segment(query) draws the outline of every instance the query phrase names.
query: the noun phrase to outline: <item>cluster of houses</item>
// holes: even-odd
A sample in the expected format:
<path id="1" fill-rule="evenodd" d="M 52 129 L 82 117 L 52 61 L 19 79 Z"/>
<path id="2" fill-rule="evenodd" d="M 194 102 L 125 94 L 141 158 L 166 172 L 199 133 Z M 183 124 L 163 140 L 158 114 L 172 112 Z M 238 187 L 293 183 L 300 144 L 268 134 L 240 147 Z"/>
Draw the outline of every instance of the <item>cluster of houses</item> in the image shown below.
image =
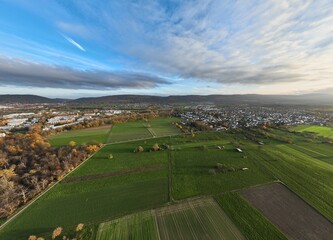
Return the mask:
<path id="1" fill-rule="evenodd" d="M 101 115 L 108 115 L 108 116 L 121 114 L 130 111 L 118 110 L 114 110 L 103 110 L 91 112 L 69 111 L 64 112 L 64 111 L 57 112 L 55 111 L 38 111 L 37 113 L 33 112 L 19 113 L 13 113 L 0 116 L 4 120 L 6 124 L 0 125 L 0 137 L 4 137 L 6 136 L 5 132 L 11 131 L 15 129 L 19 129 L 28 128 L 39 122 L 42 116 L 47 118 L 42 130 L 48 130 L 60 128 L 71 125 L 75 125 L 83 122 L 88 120 L 88 121 Z"/>
<path id="2" fill-rule="evenodd" d="M 273 125 L 288 125 L 311 124 L 322 125 L 328 122 L 333 122 L 333 115 L 328 113 L 326 114 L 306 110 L 299 107 L 297 109 L 284 107 L 285 108 L 263 107 L 236 107 L 212 108 L 214 107 L 204 108 L 198 106 L 187 111 L 179 115 L 182 119 L 182 124 L 185 125 L 192 122 L 200 122 L 208 126 L 210 129 L 218 131 L 235 128 L 260 126 L 268 124 Z"/>

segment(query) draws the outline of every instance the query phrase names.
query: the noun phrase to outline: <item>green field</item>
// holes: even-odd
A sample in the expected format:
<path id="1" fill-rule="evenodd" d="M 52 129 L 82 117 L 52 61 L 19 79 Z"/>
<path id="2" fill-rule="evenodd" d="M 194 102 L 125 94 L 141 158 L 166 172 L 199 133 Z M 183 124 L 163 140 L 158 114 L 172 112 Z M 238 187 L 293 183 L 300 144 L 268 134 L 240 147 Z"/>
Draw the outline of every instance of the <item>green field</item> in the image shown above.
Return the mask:
<path id="1" fill-rule="evenodd" d="M 185 239 L 245 239 L 228 217 L 213 199 L 201 199 L 182 203 L 156 210 L 156 218 L 161 240 L 168 239 L 172 240 Z"/>
<path id="2" fill-rule="evenodd" d="M 247 239 L 252 240 L 261 240 L 272 239 L 276 240 L 283 239 L 287 239 L 283 234 L 258 211 L 254 208 L 236 192 L 232 192 L 217 196 L 216 199 L 222 208 L 228 215 L 240 230 Z"/>
<path id="3" fill-rule="evenodd" d="M 236 150 L 234 145 L 229 141 L 233 140 L 227 135 L 217 135 L 221 140 L 199 141 L 193 143 L 181 144 L 179 146 L 182 150 L 172 152 L 172 167 L 173 179 L 172 183 L 173 197 L 176 199 L 181 199 L 201 195 L 209 195 L 247 187 L 254 185 L 272 181 L 273 178 L 260 170 L 256 165 L 253 159 L 243 157 L 247 157 L 247 153 L 238 153 Z M 215 168 L 217 163 L 221 163 L 236 169 L 234 172 L 219 173 L 215 175 L 209 174 L 209 170 Z M 225 146 L 223 150 L 218 149 L 217 146 Z M 203 144 L 207 149 L 203 151 Z M 241 170 L 243 168 L 248 168 L 245 171 Z"/>
<path id="4" fill-rule="evenodd" d="M 1 233 L 1 239 L 23 239 L 31 234 L 46 234 L 56 227 L 61 226 L 67 228 L 72 228 L 81 222 L 86 224 L 93 223 L 98 223 L 124 215 L 142 209 L 147 209 L 162 205 L 168 201 L 168 173 L 166 169 L 167 157 L 166 152 L 137 153 L 133 153 L 134 144 L 131 148 L 128 143 L 121 145 L 107 145 L 97 154 L 41 198 L 34 203 L 17 218 L 3 229 Z M 133 169 L 141 169 L 133 173 L 122 174 L 120 170 Z M 156 166 L 159 168 L 153 169 L 144 170 L 148 166 Z M 113 152 L 114 158 L 109 159 L 109 152 Z M 112 173 L 117 173 L 117 175 L 112 175 Z M 79 176 L 80 181 L 76 181 Z"/>
<path id="5" fill-rule="evenodd" d="M 52 146 L 57 146 L 68 145 L 69 141 L 74 141 L 78 144 L 83 144 L 91 142 L 94 142 L 105 143 L 109 134 L 111 129 L 110 125 L 106 126 L 104 126 L 95 128 L 91 128 L 76 130 L 67 131 L 63 132 L 53 135 L 48 138 Z"/>
<path id="6" fill-rule="evenodd" d="M 180 120 L 179 118 L 173 118 L 169 117 L 171 118 L 163 118 L 149 119 L 149 120 L 146 124 L 145 122 L 146 127 L 147 125 L 150 126 L 149 129 L 153 136 L 158 137 L 166 136 L 171 135 L 179 134 L 180 132 L 178 128 L 172 123 L 174 123 Z"/>
<path id="7" fill-rule="evenodd" d="M 145 212 L 141 212 L 108 222 L 102 223 L 99 225 L 96 240 L 117 240 L 138 239 L 153 240 L 158 239 L 158 231 L 156 227 L 156 223 L 154 219 L 153 215 L 151 211 L 147 211 Z"/>
<path id="8" fill-rule="evenodd" d="M 318 210 L 331 221 L 333 221 L 333 178 L 333 167 L 332 163 L 333 159 L 333 153 L 331 145 L 318 142 L 313 142 L 309 144 L 306 139 L 301 140 L 300 136 L 295 144 L 285 144 L 279 143 L 256 147 L 248 145 L 247 150 L 249 157 L 254 160 L 257 165 L 264 171 L 270 174 L 287 185 L 291 189 L 304 199 L 307 202 Z M 278 134 L 285 135 L 285 132 L 276 130 L 275 133 Z"/>
<path id="9" fill-rule="evenodd" d="M 154 137 L 147 129 L 146 122 L 140 121 L 114 125 L 109 141 L 124 141 L 142 137 L 141 133 L 146 133 L 147 139 L 105 145 L 101 150 L 33 204 L 9 224 L 1 230 L 0 239 L 24 239 L 31 234 L 47 235 L 56 227 L 61 226 L 67 229 L 72 229 L 79 223 L 98 225 L 103 222 L 109 222 L 99 226 L 99 238 L 132 239 L 141 234 L 152 238 L 158 229 L 161 239 L 177 239 L 182 237 L 201 236 L 206 231 L 212 232 L 211 239 L 219 239 L 223 235 L 231 237 L 240 236 L 235 229 L 227 233 L 223 229 L 226 220 L 223 210 L 216 210 L 217 203 L 206 203 L 207 207 L 201 205 L 173 213 L 170 209 L 177 209 L 177 200 L 193 197 L 205 197 L 218 196 L 217 200 L 231 220 L 238 226 L 244 236 L 250 239 L 261 239 L 255 237 L 264 234 L 271 236 L 266 231 L 277 237 L 272 239 L 282 239 L 280 232 L 261 215 L 236 194 L 221 194 L 233 191 L 280 180 L 329 219 L 333 221 L 333 163 L 333 145 L 322 143 L 315 139 L 307 138 L 285 130 L 269 129 L 258 134 L 258 139 L 265 145 L 259 145 L 256 139 L 251 139 L 252 131 L 257 135 L 257 130 L 236 130 L 232 132 L 202 132 L 193 137 L 189 135 L 181 135 L 166 137 Z M 177 130 L 171 124 L 174 119 L 151 119 L 148 127 L 154 129 L 156 136 L 175 134 Z M 152 220 L 148 215 L 154 213 L 159 220 L 153 231 Z M 162 147 L 161 151 L 153 152 L 151 147 L 156 143 Z M 145 150 L 139 154 L 132 151 L 140 145 Z M 153 211 L 148 211 L 166 204 L 172 205 Z M 241 153 L 236 151 L 236 147 L 243 149 Z M 219 225 L 212 223 L 210 219 L 214 219 Z M 219 212 L 219 217 L 212 212 Z M 131 127 L 136 130 L 130 131 Z"/>
<path id="10" fill-rule="evenodd" d="M 179 128 L 178 130 L 173 123 L 179 121 L 179 118 L 174 118 L 167 117 L 163 118 L 150 119 L 146 121 L 134 121 L 105 126 L 95 128 L 91 128 L 76 130 L 66 131 L 53 135 L 48 138 L 52 146 L 59 146 L 68 145 L 69 141 L 74 141 L 78 144 L 85 144 L 90 142 L 107 143 L 112 143 L 156 137 L 166 136 L 180 134 Z"/>
<path id="11" fill-rule="evenodd" d="M 317 134 L 319 136 L 328 138 L 333 139 L 333 128 L 331 127 L 318 126 L 312 125 L 301 125 L 290 129 L 297 132 L 309 132 Z"/>

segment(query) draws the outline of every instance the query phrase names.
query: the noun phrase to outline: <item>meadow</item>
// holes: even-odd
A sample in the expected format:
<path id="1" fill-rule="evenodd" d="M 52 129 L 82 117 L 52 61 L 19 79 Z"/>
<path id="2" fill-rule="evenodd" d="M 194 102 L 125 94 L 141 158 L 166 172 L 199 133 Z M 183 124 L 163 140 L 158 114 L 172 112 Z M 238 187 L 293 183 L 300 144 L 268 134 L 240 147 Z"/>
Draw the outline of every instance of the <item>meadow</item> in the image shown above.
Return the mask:
<path id="1" fill-rule="evenodd" d="M 48 139 L 52 146 L 56 147 L 59 146 L 68 145 L 70 141 L 74 141 L 78 144 L 84 144 L 92 142 L 105 143 L 111 130 L 111 125 L 106 125 L 108 126 L 104 126 L 93 128 L 88 128 L 84 129 L 67 131 L 56 134 L 49 137 Z"/>
<path id="2" fill-rule="evenodd" d="M 126 141 L 130 141 L 149 138 L 154 137 L 160 137 L 180 134 L 180 132 L 173 123 L 179 121 L 179 118 L 163 117 L 162 118 L 150 119 L 146 121 L 134 121 L 98 127 L 94 128 L 90 128 L 60 132 L 60 133 L 52 135 L 48 138 L 52 146 L 56 147 L 59 146 L 68 145 L 70 141 L 74 141 L 78 144 L 84 144 L 92 142 L 105 143 L 114 143 Z"/>
<path id="3" fill-rule="evenodd" d="M 243 235 L 250 239 L 260 239 L 258 235 L 273 236 L 277 239 L 284 239 L 283 235 L 270 222 L 238 195 L 228 193 L 242 190 L 252 186 L 263 185 L 277 180 L 281 181 L 324 215 L 332 222 L 333 216 L 333 206 L 331 200 L 333 196 L 333 152 L 332 145 L 322 143 L 313 139 L 308 139 L 294 133 L 278 129 L 256 130 L 237 130 L 226 132 L 202 132 L 194 136 L 181 134 L 175 135 L 178 131 L 172 124 L 174 119 L 152 119 L 147 122 L 138 121 L 114 125 L 108 139 L 111 143 L 107 144 L 90 159 L 74 171 L 2 229 L 0 233 L 0 239 L 24 239 L 31 234 L 48 235 L 57 226 L 73 229 L 79 222 L 94 226 L 99 226 L 99 239 L 112 238 L 126 239 L 143 235 L 153 239 L 157 231 L 162 239 L 176 239 L 183 237 L 201 237 L 208 228 L 213 239 L 223 239 L 227 236 L 233 239 L 242 239 Z M 182 207 L 184 211 L 177 210 L 177 203 L 193 197 L 207 199 L 216 198 L 223 210 L 211 199 L 206 208 L 198 203 L 199 207 L 188 208 L 186 204 Z M 224 230 L 225 221 L 236 224 L 231 232 Z M 160 150 L 156 152 L 152 150 L 154 144 L 159 144 Z M 143 152 L 134 152 L 141 145 Z M 154 128 L 154 135 L 146 129 Z M 204 220 L 203 226 L 195 225 Z M 244 152 L 238 152 L 235 148 L 241 148 Z M 255 139 L 251 136 L 260 131 Z M 263 141 L 264 145 L 258 144 L 258 140 Z M 214 211 L 219 212 L 218 216 L 214 216 Z M 236 233 L 238 227 L 242 234 Z M 135 138 L 145 138 L 140 141 Z M 170 237 L 166 234 L 175 234 Z M 201 214 L 199 218 L 195 213 Z"/>
<path id="4" fill-rule="evenodd" d="M 312 125 L 302 125 L 295 127 L 291 128 L 292 131 L 301 132 L 307 132 L 314 133 L 319 136 L 328 138 L 333 139 L 333 128 L 331 127 L 320 126 Z"/>
<path id="5" fill-rule="evenodd" d="M 171 156 L 172 160 L 172 172 L 173 176 L 172 183 L 172 191 L 174 199 L 182 199 L 199 195 L 211 195 L 219 193 L 243 188 L 254 185 L 266 183 L 274 180 L 273 178 L 260 170 L 256 165 L 253 159 L 248 157 L 246 152 L 242 153 L 237 152 L 235 146 L 231 143 L 232 139 L 227 134 L 219 136 L 220 140 L 204 141 L 204 140 L 192 143 L 184 144 L 180 145 L 181 150 L 172 152 Z M 231 171 L 214 174 L 218 163 L 229 167 Z M 224 149 L 219 149 L 222 145 Z"/>

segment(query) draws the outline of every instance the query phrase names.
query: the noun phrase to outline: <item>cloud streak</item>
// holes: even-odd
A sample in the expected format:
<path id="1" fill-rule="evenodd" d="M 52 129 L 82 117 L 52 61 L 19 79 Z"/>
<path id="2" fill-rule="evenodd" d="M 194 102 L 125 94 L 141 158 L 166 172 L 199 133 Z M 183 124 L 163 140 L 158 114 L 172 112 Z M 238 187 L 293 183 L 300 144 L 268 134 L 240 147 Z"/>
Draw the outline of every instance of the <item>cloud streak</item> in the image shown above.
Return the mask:
<path id="1" fill-rule="evenodd" d="M 83 71 L 61 66 L 53 65 L 48 65 L 29 62 L 19 59 L 0 58 L 0 85 L 7 86 L 45 87 L 50 88 L 77 89 L 108 90 L 125 88 L 132 89 L 141 89 L 154 88 L 160 85 L 166 85 L 171 83 L 168 80 L 155 75 L 138 72 L 122 71 L 112 71 L 90 70 Z"/>
<path id="2" fill-rule="evenodd" d="M 70 43 L 79 49 L 84 52 L 86 51 L 83 47 L 71 38 L 64 35 L 62 36 Z"/>

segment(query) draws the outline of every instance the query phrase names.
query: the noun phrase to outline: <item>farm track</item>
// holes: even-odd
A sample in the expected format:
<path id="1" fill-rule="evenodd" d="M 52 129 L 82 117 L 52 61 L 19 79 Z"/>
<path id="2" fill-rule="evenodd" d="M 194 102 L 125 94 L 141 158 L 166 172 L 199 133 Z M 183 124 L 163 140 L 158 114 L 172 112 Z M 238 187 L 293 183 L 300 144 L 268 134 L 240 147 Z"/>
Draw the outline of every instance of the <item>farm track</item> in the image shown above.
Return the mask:
<path id="1" fill-rule="evenodd" d="M 140 173 L 156 170 L 162 169 L 165 166 L 163 165 L 155 165 L 151 166 L 148 166 L 136 168 L 126 169 L 115 171 L 98 174 L 88 175 L 82 176 L 70 177 L 63 181 L 64 183 L 68 183 L 84 181 L 89 180 L 94 180 L 102 178 L 118 176 L 125 175 L 125 174 Z"/>
<path id="2" fill-rule="evenodd" d="M 141 138 L 128 140 L 113 142 L 111 142 L 104 145 L 107 145 L 119 144 L 123 143 L 132 142 L 144 140 L 155 139 L 155 138 L 151 137 L 146 137 L 148 138 Z M 157 139 L 161 138 L 170 137 L 181 135 L 183 133 L 178 133 L 180 134 L 175 134 L 162 136 L 156 137 L 156 140 Z"/>

